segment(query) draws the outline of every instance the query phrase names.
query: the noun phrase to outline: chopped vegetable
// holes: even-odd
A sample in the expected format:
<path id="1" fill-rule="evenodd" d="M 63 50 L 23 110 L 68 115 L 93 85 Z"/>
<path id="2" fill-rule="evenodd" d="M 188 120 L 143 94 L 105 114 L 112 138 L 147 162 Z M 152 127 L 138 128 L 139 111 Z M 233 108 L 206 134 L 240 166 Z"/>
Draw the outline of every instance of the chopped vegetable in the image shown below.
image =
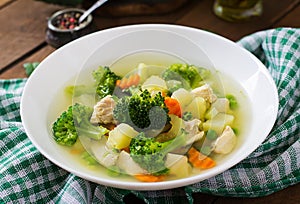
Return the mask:
<path id="1" fill-rule="evenodd" d="M 211 129 L 209 129 L 206 133 L 206 138 L 210 140 L 214 140 L 217 139 L 218 136 L 216 131 L 215 131 Z"/>
<path id="2" fill-rule="evenodd" d="M 210 72 L 206 69 L 201 68 L 193 65 L 181 64 L 173 64 L 164 72 L 162 76 L 166 81 L 171 80 L 175 80 L 180 81 L 183 85 L 183 87 L 187 89 L 192 88 L 198 87 L 203 80 L 209 73 Z"/>
<path id="3" fill-rule="evenodd" d="M 207 109 L 207 105 L 205 99 L 201 97 L 195 97 L 184 109 L 184 111 L 191 112 L 193 118 L 201 119 L 202 120 L 204 119 L 205 113 Z"/>
<path id="4" fill-rule="evenodd" d="M 164 180 L 165 178 L 165 176 L 163 175 L 157 175 L 145 174 L 141 174 L 139 175 L 135 175 L 135 178 L 141 181 L 146 182 L 159 182 Z"/>
<path id="5" fill-rule="evenodd" d="M 111 131 L 110 130 L 109 135 L 107 143 L 110 146 L 114 148 L 121 149 L 128 147 L 131 141 L 131 139 L 138 135 L 138 131 L 137 133 L 132 127 L 127 124 L 122 123 L 122 124 L 119 125 Z"/>
<path id="6" fill-rule="evenodd" d="M 100 66 L 97 70 L 94 70 L 92 74 L 96 83 L 96 91 L 97 95 L 101 98 L 103 98 L 108 95 L 112 95 L 114 91 L 117 79 L 118 80 L 122 78 L 121 77 L 112 72 L 109 67 L 104 67 Z"/>
<path id="7" fill-rule="evenodd" d="M 107 141 L 106 137 L 102 137 L 99 141 L 92 142 L 90 146 L 91 151 L 99 163 L 105 167 L 108 167 L 115 166 L 118 160 L 119 156 L 119 152 L 112 148 L 108 148 L 106 145 Z"/>
<path id="8" fill-rule="evenodd" d="M 168 152 L 170 152 L 184 145 L 185 143 L 185 139 L 186 133 L 182 130 L 180 134 L 173 139 L 169 141 L 163 142 L 159 142 L 155 140 L 155 138 L 148 137 L 142 132 L 138 134 L 135 138 L 133 138 L 130 144 L 130 154 L 133 160 L 137 163 L 144 169 L 148 171 L 151 174 L 157 175 L 166 174 L 168 170 L 165 165 L 165 158 Z"/>
<path id="9" fill-rule="evenodd" d="M 166 82 L 162 78 L 158 76 L 152 75 L 152 76 L 145 80 L 145 81 L 142 85 L 142 90 L 143 90 L 147 89 L 150 93 L 155 94 L 159 92 L 163 93 L 167 92 L 167 86 Z"/>
<path id="10" fill-rule="evenodd" d="M 139 164 L 135 162 L 128 152 L 124 151 L 121 151 L 118 159 L 116 165 L 126 173 L 126 174 L 131 175 L 143 174 L 147 174 L 148 173 L 145 169 L 141 168 Z"/>
<path id="11" fill-rule="evenodd" d="M 92 85 L 88 86 L 89 85 L 72 85 L 65 87 L 65 93 L 66 93 L 71 96 L 75 97 L 85 94 L 95 94 L 96 87 Z"/>
<path id="12" fill-rule="evenodd" d="M 238 107 L 238 103 L 235 97 L 236 96 L 230 95 L 232 94 L 227 94 L 226 97 L 229 101 L 230 108 L 233 110 L 237 108 Z"/>
<path id="13" fill-rule="evenodd" d="M 188 159 L 189 161 L 194 167 L 202 169 L 208 169 L 214 167 L 216 164 L 216 162 L 211 158 L 202 154 L 197 150 L 193 147 L 188 151 Z"/>
<path id="14" fill-rule="evenodd" d="M 92 114 L 93 108 L 77 103 L 70 107 L 59 116 L 52 126 L 53 135 L 56 142 L 62 145 L 71 146 L 77 141 L 78 135 L 80 135 L 99 140 L 102 136 L 108 133 L 107 129 L 101 126 L 95 126 L 90 123 L 90 118 Z"/>
<path id="15" fill-rule="evenodd" d="M 164 102 L 166 106 L 169 110 L 168 114 L 169 112 L 169 114 L 173 114 L 179 117 L 183 116 L 182 115 L 182 111 L 179 103 L 176 99 L 169 97 L 165 97 L 165 98 Z"/>
<path id="16" fill-rule="evenodd" d="M 193 117 L 192 113 L 190 112 L 184 112 L 182 118 L 184 121 L 188 121 L 192 119 Z"/>
<path id="17" fill-rule="evenodd" d="M 212 102 L 211 108 L 213 108 L 217 110 L 217 112 L 226 113 L 229 111 L 230 105 L 230 101 L 226 98 L 218 98 L 213 104 Z"/>
<path id="18" fill-rule="evenodd" d="M 176 99 L 179 103 L 182 108 L 186 107 L 187 105 L 191 103 L 191 102 L 194 98 L 195 97 L 191 94 L 192 93 L 183 88 L 181 88 L 177 90 L 171 95 L 171 97 Z"/>
<path id="19" fill-rule="evenodd" d="M 130 77 L 125 77 L 121 79 L 118 79 L 116 82 L 116 86 L 120 87 L 122 89 L 126 89 L 132 86 L 137 86 L 139 84 L 140 80 L 140 76 L 138 74 L 134 74 L 132 75 L 128 76 Z"/>
<path id="20" fill-rule="evenodd" d="M 200 150 L 200 151 L 202 154 L 207 156 L 211 154 L 212 150 L 213 149 L 209 146 L 202 146 Z"/>
<path id="21" fill-rule="evenodd" d="M 214 167 L 216 163 L 215 159 L 217 154 L 227 154 L 232 151 L 237 142 L 235 122 L 237 101 L 233 95 L 229 94 L 222 98 L 217 96 L 222 94 L 213 90 L 211 86 L 203 81 L 208 75 L 209 71 L 192 65 L 180 64 L 175 64 L 167 68 L 153 65 L 149 66 L 141 63 L 133 74 L 122 78 L 110 70 L 110 68 L 101 66 L 92 73 L 94 80 L 91 84 L 74 85 L 65 87 L 65 93 L 72 97 L 73 104 L 59 116 L 52 126 L 54 140 L 60 145 L 72 146 L 70 152 L 77 156 L 82 155 L 81 158 L 89 165 L 100 164 L 107 168 L 107 174 L 111 176 L 129 175 L 143 182 L 157 182 L 174 178 L 184 178 L 191 174 L 192 168 L 207 169 Z"/>
<path id="22" fill-rule="evenodd" d="M 167 116 L 168 111 L 169 111 L 164 102 L 164 97 L 159 93 L 152 97 L 147 89 L 138 94 L 135 94 L 129 97 L 124 97 L 120 99 L 117 103 L 115 108 L 113 111 L 114 118 L 120 123 L 125 123 L 131 126 L 138 131 L 144 131 L 148 129 L 160 129 L 164 127 L 168 123 L 170 119 L 168 115 Z"/>
<path id="23" fill-rule="evenodd" d="M 53 124 L 52 126 L 52 130 L 54 138 L 54 139 L 58 144 L 67 146 L 71 146 L 77 141 L 78 135 L 78 134 L 75 127 L 73 113 L 73 106 L 69 106 L 69 108 L 61 114 Z"/>
<path id="24" fill-rule="evenodd" d="M 210 129 L 211 129 L 217 132 L 217 134 L 221 134 L 224 129 L 227 125 L 231 126 L 234 120 L 234 116 L 230 114 L 220 113 L 219 112 L 216 116 L 211 119 L 208 120 L 203 123 L 203 130 L 206 131 Z"/>
<path id="25" fill-rule="evenodd" d="M 167 155 L 166 162 L 166 167 L 170 169 L 169 174 L 173 176 L 175 176 L 179 178 L 188 177 L 191 172 L 191 166 L 188 162 L 188 160 L 186 156 L 177 154 L 168 153 Z"/>

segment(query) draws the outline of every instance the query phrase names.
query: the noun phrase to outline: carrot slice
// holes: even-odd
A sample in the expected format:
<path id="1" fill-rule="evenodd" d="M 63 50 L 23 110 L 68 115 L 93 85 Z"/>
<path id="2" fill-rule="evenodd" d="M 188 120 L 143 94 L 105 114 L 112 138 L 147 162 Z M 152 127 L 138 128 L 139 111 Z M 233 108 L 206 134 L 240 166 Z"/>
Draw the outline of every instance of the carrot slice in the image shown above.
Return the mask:
<path id="1" fill-rule="evenodd" d="M 121 80 L 117 80 L 116 82 L 116 86 L 120 86 Z"/>
<path id="2" fill-rule="evenodd" d="M 167 107 L 169 110 L 169 114 L 173 114 L 178 116 L 179 117 L 183 116 L 182 115 L 182 113 L 181 108 L 179 103 L 176 99 L 169 97 L 165 97 L 165 98 L 164 102 Z"/>
<path id="3" fill-rule="evenodd" d="M 138 74 L 135 74 L 131 75 L 129 77 L 125 77 L 120 80 L 117 80 L 116 82 L 116 86 L 120 87 L 121 89 L 125 89 L 135 85 L 138 85 L 140 81 L 140 76 Z"/>
<path id="4" fill-rule="evenodd" d="M 130 149 L 128 145 L 127 147 L 122 148 L 122 150 L 127 151 L 125 152 L 130 153 Z"/>
<path id="5" fill-rule="evenodd" d="M 197 150 L 193 147 L 192 146 L 188 152 L 188 161 L 195 167 L 201 169 L 208 169 L 214 167 L 216 164 L 216 162 L 211 158 L 202 154 Z"/>
<path id="6" fill-rule="evenodd" d="M 156 175 L 146 174 L 137 174 L 139 175 L 135 175 L 134 177 L 139 180 L 145 182 L 157 182 L 162 181 L 166 178 L 165 177 L 164 175 L 154 176 Z"/>

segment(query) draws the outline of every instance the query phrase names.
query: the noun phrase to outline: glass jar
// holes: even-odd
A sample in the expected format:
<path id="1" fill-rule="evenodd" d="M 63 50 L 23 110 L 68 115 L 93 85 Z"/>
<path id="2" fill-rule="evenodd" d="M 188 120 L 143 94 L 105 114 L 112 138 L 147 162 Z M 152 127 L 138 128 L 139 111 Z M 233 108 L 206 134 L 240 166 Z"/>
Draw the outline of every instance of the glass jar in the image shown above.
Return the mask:
<path id="1" fill-rule="evenodd" d="M 69 42 L 92 32 L 96 29 L 93 24 L 93 19 L 90 14 L 82 23 L 78 24 L 79 17 L 84 13 L 84 10 L 76 8 L 69 8 L 67 9 L 61 10 L 55 13 L 48 19 L 46 35 L 46 42 L 54 48 L 58 48 L 65 44 Z"/>
<path id="2" fill-rule="evenodd" d="M 253 17 L 257 17 L 261 15 L 263 10 L 262 1 L 263 0 L 215 0 L 213 10 L 216 15 L 221 18 L 228 21 L 242 21 L 252 19 Z"/>

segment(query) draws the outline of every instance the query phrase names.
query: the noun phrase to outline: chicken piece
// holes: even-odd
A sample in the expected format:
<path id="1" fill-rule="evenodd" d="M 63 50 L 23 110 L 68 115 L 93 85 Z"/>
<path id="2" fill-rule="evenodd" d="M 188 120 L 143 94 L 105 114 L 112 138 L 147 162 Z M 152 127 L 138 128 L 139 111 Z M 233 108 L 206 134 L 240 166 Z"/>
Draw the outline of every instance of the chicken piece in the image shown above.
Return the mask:
<path id="1" fill-rule="evenodd" d="M 236 144 L 237 140 L 236 136 L 234 132 L 230 126 L 226 126 L 224 130 L 221 135 L 217 138 L 213 145 L 213 149 L 215 153 L 226 154 L 227 154 L 232 151 Z"/>
<path id="2" fill-rule="evenodd" d="M 187 136 L 187 141 L 186 145 L 190 145 L 196 141 L 200 140 L 203 136 L 204 135 L 204 131 L 200 131 L 199 128 L 200 123 L 201 125 L 201 120 L 197 119 L 193 119 L 193 120 L 184 122 L 185 126 L 185 130 L 189 133 Z"/>
<path id="3" fill-rule="evenodd" d="M 120 169 L 124 170 L 127 174 L 131 175 L 146 174 L 147 172 L 147 171 L 143 169 L 131 158 L 130 154 L 125 151 L 121 151 L 121 152 L 118 159 L 116 164 Z"/>
<path id="4" fill-rule="evenodd" d="M 171 153 L 178 154 L 185 154 L 193 143 L 199 140 L 203 137 L 204 133 L 204 131 L 200 131 L 199 128 L 199 126 L 201 122 L 199 119 L 194 119 L 190 121 L 184 121 L 184 126 L 183 126 L 185 130 L 188 134 L 186 136 L 186 141 L 184 145 L 183 146 L 172 151 L 171 152 Z"/>
<path id="5" fill-rule="evenodd" d="M 113 110 L 116 104 L 111 95 L 108 95 L 100 100 L 94 107 L 94 110 L 92 115 L 90 119 L 90 122 L 94 124 L 98 124 L 99 123 L 103 124 L 107 124 L 111 123 L 116 124 L 116 122 L 113 117 Z"/>
<path id="6" fill-rule="evenodd" d="M 206 85 L 203 85 L 192 90 L 191 93 L 196 97 L 200 96 L 201 97 L 202 97 L 207 101 L 210 103 L 214 103 L 212 102 L 216 101 L 217 97 L 213 92 L 213 91 L 209 84 L 204 84 Z"/>

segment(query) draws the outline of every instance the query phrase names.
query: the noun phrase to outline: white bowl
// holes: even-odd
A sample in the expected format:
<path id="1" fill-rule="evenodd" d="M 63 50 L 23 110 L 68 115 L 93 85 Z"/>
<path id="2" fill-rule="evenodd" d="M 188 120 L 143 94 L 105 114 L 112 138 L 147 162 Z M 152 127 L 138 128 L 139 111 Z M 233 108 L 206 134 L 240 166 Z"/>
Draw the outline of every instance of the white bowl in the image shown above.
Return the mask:
<path id="1" fill-rule="evenodd" d="M 228 169 L 243 160 L 261 144 L 271 130 L 276 119 L 278 106 L 278 98 L 276 86 L 264 65 L 253 55 L 233 42 L 215 34 L 202 30 L 181 26 L 148 24 L 146 25 L 136 25 L 113 28 L 97 32 L 78 39 L 62 47 L 54 52 L 43 61 L 30 77 L 25 87 L 21 102 L 21 115 L 24 127 L 29 138 L 39 151 L 47 158 L 60 167 L 82 178 L 101 184 L 119 188 L 137 190 L 158 190 L 174 188 L 191 184 L 210 178 Z M 131 53 L 151 50 L 173 55 L 188 63 L 202 66 L 223 73 L 236 81 L 249 100 L 250 106 L 244 109 L 249 112 L 248 124 L 243 138 L 237 148 L 214 168 L 204 171 L 199 174 L 180 179 L 160 182 L 147 183 L 110 177 L 102 173 L 96 172 L 76 162 L 73 157 L 67 154 L 65 149 L 55 143 L 52 138 L 51 125 L 60 112 L 66 108 L 69 102 L 64 96 L 63 90 L 66 85 L 74 83 L 78 74 L 90 74 L 91 70 L 96 68 L 100 65 L 110 65 L 120 58 Z M 120 74 L 125 73 L 129 70 L 121 70 Z M 117 67 L 115 71 L 120 71 Z"/>

